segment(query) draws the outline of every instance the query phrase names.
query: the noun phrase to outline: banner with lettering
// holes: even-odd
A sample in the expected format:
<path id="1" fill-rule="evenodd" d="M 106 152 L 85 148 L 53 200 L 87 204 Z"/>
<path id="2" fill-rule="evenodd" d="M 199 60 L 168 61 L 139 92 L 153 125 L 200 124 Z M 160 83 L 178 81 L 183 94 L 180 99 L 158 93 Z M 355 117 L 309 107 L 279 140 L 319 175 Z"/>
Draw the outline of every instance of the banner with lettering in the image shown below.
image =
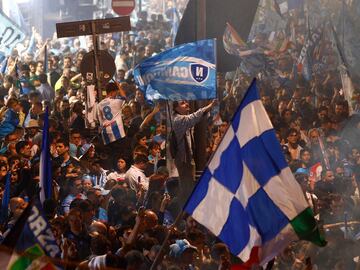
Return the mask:
<path id="1" fill-rule="evenodd" d="M 11 258 L 6 269 L 12 270 L 23 269 L 44 269 L 48 270 L 53 269 L 60 269 L 55 266 L 50 258 L 56 259 L 60 259 L 61 255 L 60 249 L 53 234 L 50 226 L 45 217 L 39 200 L 35 200 L 30 203 L 9 233 L 5 238 L 2 244 L 3 246 L 8 248 L 13 251 Z"/>
<path id="2" fill-rule="evenodd" d="M 134 70 L 134 78 L 136 83 L 143 92 L 146 100 L 190 100 L 213 99 L 216 97 L 216 39 L 208 39 L 189 43 L 177 46 L 145 60 L 138 65 Z"/>
<path id="3" fill-rule="evenodd" d="M 1 53 L 5 55 L 9 55 L 17 43 L 21 42 L 25 39 L 26 35 L 22 29 L 8 17 L 2 12 L 0 10 L 0 53 Z"/>

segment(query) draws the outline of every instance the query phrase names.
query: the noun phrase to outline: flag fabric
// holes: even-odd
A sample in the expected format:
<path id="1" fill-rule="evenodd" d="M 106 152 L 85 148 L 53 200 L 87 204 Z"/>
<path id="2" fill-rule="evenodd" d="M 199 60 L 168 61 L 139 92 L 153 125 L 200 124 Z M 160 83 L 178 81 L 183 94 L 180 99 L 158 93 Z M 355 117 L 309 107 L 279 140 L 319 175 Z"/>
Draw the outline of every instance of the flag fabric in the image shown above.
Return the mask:
<path id="1" fill-rule="evenodd" d="M 332 24 L 330 25 L 332 33 L 333 41 L 335 44 L 335 48 L 338 58 L 338 67 L 340 74 L 342 84 L 342 88 L 344 96 L 349 105 L 349 110 L 350 116 L 353 112 L 352 101 L 353 94 L 355 90 L 351 79 L 350 74 L 348 67 L 349 67 L 348 62 L 345 55 L 337 34 L 335 30 L 333 25 Z"/>
<path id="2" fill-rule="evenodd" d="M 10 58 L 6 57 L 2 62 L 1 64 L 1 68 L 0 70 L 1 74 L 5 74 L 7 71 L 8 59 Z"/>
<path id="3" fill-rule="evenodd" d="M 276 1 L 278 0 L 273 0 L 273 7 L 276 13 L 283 19 L 284 19 L 283 14 L 282 15 L 281 10 L 278 2 Z"/>
<path id="4" fill-rule="evenodd" d="M 2 11 L 1 9 L 0 12 L 0 31 L 2 38 L 1 42 L 0 43 L 0 52 L 2 52 L 2 54 L 9 55 L 11 54 L 13 49 L 17 44 L 21 42 L 26 38 L 26 34 L 23 30 L 25 29 L 17 24 L 12 20 L 13 16 L 7 12 L 5 5 L 11 4 L 12 3 L 16 4 L 15 1 L 2 1 L 3 5 Z"/>
<path id="5" fill-rule="evenodd" d="M 249 260 L 252 248 L 259 248 L 258 256 L 260 264 L 263 265 L 271 260 L 293 241 L 300 239 L 308 240 L 320 246 L 324 246 L 326 242 L 320 234 L 311 209 L 308 204 L 299 185 L 296 181 L 284 157 L 270 120 L 261 102 L 256 84 L 254 79 L 233 118 L 230 126 L 184 208 L 193 218 L 206 227 L 230 247 L 231 252 L 245 262 Z"/>
<path id="6" fill-rule="evenodd" d="M 271 62 L 266 56 L 271 53 L 267 51 L 265 55 L 265 50 L 261 48 L 249 49 L 247 45 L 240 37 L 234 28 L 228 23 L 227 24 L 223 38 L 223 45 L 227 53 L 238 56 L 241 60 L 240 67 L 241 71 L 251 76 L 257 76 L 259 72 L 268 73 L 272 73 L 273 69 Z"/>
<path id="7" fill-rule="evenodd" d="M 315 187 L 315 183 L 321 180 L 321 175 L 323 168 L 320 162 L 317 162 L 317 163 L 310 167 L 309 172 L 309 176 L 310 186 L 312 189 L 312 191 Z"/>
<path id="8" fill-rule="evenodd" d="M 42 73 L 47 74 L 48 72 L 48 50 L 47 45 L 45 45 L 44 50 L 44 62 L 43 64 L 44 68 L 44 72 Z"/>
<path id="9" fill-rule="evenodd" d="M 224 49 L 222 40 L 226 25 L 227 22 L 233 26 L 243 39 L 247 41 L 255 16 L 259 4 L 259 0 L 225 0 L 221 1 L 217 0 L 207 0 L 206 3 L 205 17 L 206 17 L 205 33 L 204 37 L 197 35 L 197 26 L 199 26 L 197 19 L 198 17 L 197 12 L 199 5 L 197 0 L 189 0 L 186 8 L 182 17 L 176 37 L 175 45 L 178 45 L 203 39 L 211 39 L 215 38 L 219 41 L 217 45 L 217 55 L 218 59 L 217 66 L 217 70 L 220 72 L 234 71 L 239 65 L 239 59 L 235 58 L 227 53 Z"/>
<path id="10" fill-rule="evenodd" d="M 60 249 L 57 244 L 55 238 L 45 217 L 39 200 L 32 199 L 26 208 L 2 243 L 2 248 L 13 251 L 13 252 L 7 266 L 8 270 L 37 269 L 45 270 L 50 269 L 56 269 L 50 258 L 55 259 L 60 259 L 61 253 Z"/>
<path id="11" fill-rule="evenodd" d="M 213 99 L 216 97 L 216 42 L 213 38 L 177 46 L 145 60 L 134 69 L 134 78 L 136 83 L 143 92 L 146 100 L 190 100 Z"/>
<path id="12" fill-rule="evenodd" d="M 312 70 L 312 56 L 315 48 L 318 43 L 319 45 L 320 39 L 321 41 L 323 27 L 320 28 L 313 31 L 311 31 L 309 22 L 309 18 L 307 18 L 307 34 L 305 43 L 301 51 L 297 61 L 298 71 L 302 73 L 304 77 L 307 81 L 311 80 Z"/>
<path id="13" fill-rule="evenodd" d="M 172 25 L 171 34 L 173 42 L 174 44 L 176 36 L 179 26 L 181 20 L 180 19 L 180 15 L 176 6 L 176 2 L 177 1 L 173 0 L 173 6 L 171 12 L 172 10 Z"/>
<path id="14" fill-rule="evenodd" d="M 5 187 L 2 200 L 0 218 L 0 224 L 4 224 L 7 220 L 9 211 L 10 193 L 10 184 L 11 176 L 9 172 L 8 172 L 6 176 L 5 185 Z"/>
<path id="15" fill-rule="evenodd" d="M 304 6 L 304 0 L 287 0 L 288 11 L 289 10 L 291 10 L 298 9 Z"/>
<path id="16" fill-rule="evenodd" d="M 50 149 L 49 126 L 49 110 L 47 106 L 45 113 L 43 128 L 42 138 L 42 142 L 40 158 L 40 200 L 42 204 L 46 199 L 51 198 L 52 192 L 52 177 L 51 158 Z"/>
<path id="17" fill-rule="evenodd" d="M 233 27 L 232 27 L 230 23 L 227 23 L 226 26 L 223 38 L 223 43 L 225 51 L 230 54 L 235 55 L 239 55 L 240 51 L 247 47 L 246 43 L 244 42 Z"/>
<path id="18" fill-rule="evenodd" d="M 124 104 L 124 100 L 116 98 L 115 99 L 109 98 L 104 98 L 97 106 L 97 117 L 100 123 L 101 130 L 101 134 L 104 144 L 106 145 L 116 141 L 126 136 L 122 119 L 121 109 Z"/>
<path id="19" fill-rule="evenodd" d="M 275 4 L 274 2 L 275 11 L 283 18 L 283 14 L 287 13 L 292 10 L 297 9 L 304 7 L 304 0 L 285 0 L 280 1 L 274 0 Z"/>

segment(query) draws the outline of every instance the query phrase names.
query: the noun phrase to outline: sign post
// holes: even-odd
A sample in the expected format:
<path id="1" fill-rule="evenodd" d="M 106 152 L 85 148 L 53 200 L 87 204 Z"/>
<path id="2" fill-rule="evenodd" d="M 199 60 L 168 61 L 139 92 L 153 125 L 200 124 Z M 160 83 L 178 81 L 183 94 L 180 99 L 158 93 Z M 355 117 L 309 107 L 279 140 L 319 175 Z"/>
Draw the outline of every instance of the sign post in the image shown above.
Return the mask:
<path id="1" fill-rule="evenodd" d="M 135 0 L 112 0 L 112 8 L 114 11 L 116 13 L 121 16 L 129 15 L 134 9 L 135 7 Z"/>
<path id="2" fill-rule="evenodd" d="M 98 37 L 99 33 L 100 34 L 129 31 L 131 30 L 130 17 L 127 16 L 123 17 L 105 19 L 91 20 L 80 21 L 61 23 L 56 23 L 57 36 L 58 38 L 79 36 L 88 35 L 92 36 L 94 51 L 94 61 L 95 65 L 94 76 L 96 83 L 99 101 L 102 99 L 102 95 L 101 82 L 103 79 L 101 76 L 102 71 L 100 67 L 101 67 L 101 51 L 99 50 Z M 111 76 L 107 76 L 107 78 L 111 78 Z"/>

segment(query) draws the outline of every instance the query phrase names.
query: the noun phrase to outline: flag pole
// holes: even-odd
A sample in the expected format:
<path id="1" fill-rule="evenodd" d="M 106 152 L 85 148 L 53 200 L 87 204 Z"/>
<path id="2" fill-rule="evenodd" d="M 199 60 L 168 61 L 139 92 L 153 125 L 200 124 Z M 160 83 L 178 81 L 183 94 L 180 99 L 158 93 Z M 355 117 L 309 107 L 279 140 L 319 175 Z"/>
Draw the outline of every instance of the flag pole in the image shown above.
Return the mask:
<path id="1" fill-rule="evenodd" d="M 173 224 L 167 229 L 167 232 L 163 242 L 150 268 L 150 270 L 155 270 L 158 264 L 159 264 L 162 259 L 164 255 L 163 253 L 169 239 L 170 235 L 172 231 L 179 223 L 181 221 L 184 214 L 184 213 L 183 209 L 178 215 L 175 220 Z"/>
<path id="2" fill-rule="evenodd" d="M 201 173 L 205 167 L 207 161 L 205 153 L 206 151 L 206 140 L 203 139 L 205 136 L 207 129 L 207 122 L 204 118 L 195 126 L 194 139 L 195 143 L 194 152 L 195 153 L 194 158 L 196 166 L 196 175 L 201 175 Z M 196 2 L 196 23 L 196 40 L 201 40 L 205 39 L 206 35 L 206 20 L 207 22 L 206 13 L 206 0 L 200 0 Z M 206 105 L 205 101 L 196 101 L 195 104 L 196 109 L 202 108 Z"/>

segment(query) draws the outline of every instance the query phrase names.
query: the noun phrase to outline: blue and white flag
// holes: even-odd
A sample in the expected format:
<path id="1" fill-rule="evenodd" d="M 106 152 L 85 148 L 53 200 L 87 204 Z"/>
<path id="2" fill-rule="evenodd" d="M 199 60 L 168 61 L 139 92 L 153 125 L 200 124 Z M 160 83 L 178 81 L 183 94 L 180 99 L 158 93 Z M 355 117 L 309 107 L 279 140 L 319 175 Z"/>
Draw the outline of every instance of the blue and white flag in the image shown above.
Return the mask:
<path id="1" fill-rule="evenodd" d="M 46 199 L 51 198 L 52 192 L 52 181 L 51 158 L 50 150 L 49 125 L 49 115 L 48 108 L 47 106 L 45 113 L 44 121 L 42 138 L 42 142 L 40 158 L 40 200 L 42 204 Z"/>
<path id="2" fill-rule="evenodd" d="M 261 266 L 273 258 L 294 240 L 301 239 L 309 240 L 321 246 L 326 243 L 319 233 L 312 211 L 307 202 L 300 186 L 296 181 L 286 162 L 271 122 L 262 103 L 254 80 L 241 103 L 227 131 L 184 208 L 193 218 L 206 227 L 219 238 L 228 245 L 232 253 L 241 258 L 244 262 L 248 261 L 252 250 L 261 249 L 258 255 Z"/>
<path id="3" fill-rule="evenodd" d="M 216 39 L 209 39 L 185 44 L 177 46 L 152 57 L 147 59 L 134 68 L 134 78 L 136 83 L 143 92 L 146 100 L 190 100 L 213 99 L 216 97 Z"/>
<path id="4" fill-rule="evenodd" d="M 10 186 L 11 174 L 8 172 L 6 176 L 5 189 L 3 195 L 1 207 L 0 218 L 0 224 L 4 224 L 7 220 L 9 212 L 10 193 Z"/>
<path id="5" fill-rule="evenodd" d="M 5 55 L 9 55 L 16 44 L 21 42 L 25 39 L 26 35 L 23 31 L 21 27 L 20 27 L 15 23 L 7 16 L 2 12 L 0 10 L 0 40 L 1 38 L 0 47 L 0 51 L 4 53 Z M 10 2 L 15 2 L 13 1 L 3 1 L 3 3 Z"/>

